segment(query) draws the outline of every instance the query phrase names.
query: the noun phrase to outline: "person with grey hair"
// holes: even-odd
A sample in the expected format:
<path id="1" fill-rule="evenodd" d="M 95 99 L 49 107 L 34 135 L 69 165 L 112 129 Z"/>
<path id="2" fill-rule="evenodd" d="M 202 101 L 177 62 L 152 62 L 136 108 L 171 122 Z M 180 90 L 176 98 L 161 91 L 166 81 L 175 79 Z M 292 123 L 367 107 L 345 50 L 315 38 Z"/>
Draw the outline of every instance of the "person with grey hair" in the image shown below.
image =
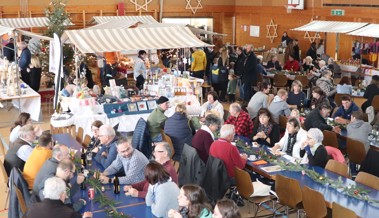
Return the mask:
<path id="1" fill-rule="evenodd" d="M 166 142 L 158 142 L 160 143 L 156 143 L 154 149 L 153 153 L 155 160 L 156 161 L 164 167 L 166 172 L 170 175 L 172 181 L 178 184 L 178 176 L 176 171 L 171 160 L 172 150 L 170 145 Z M 124 191 L 125 191 L 127 195 L 131 195 L 133 197 L 145 198 L 148 191 L 149 183 L 146 179 L 142 181 L 141 182 L 130 185 L 128 185 L 124 186 Z"/>
<path id="2" fill-rule="evenodd" d="M 249 114 L 241 109 L 241 108 L 240 104 L 236 103 L 232 103 L 229 108 L 230 115 L 228 119 L 225 122 L 225 124 L 230 124 L 234 125 L 235 129 L 235 134 L 238 136 L 242 136 L 247 138 L 252 134 L 253 130 L 253 123 Z"/>
<path id="3" fill-rule="evenodd" d="M 65 182 L 61 178 L 57 177 L 51 177 L 44 182 L 44 186 L 45 188 L 43 192 L 45 197 L 45 199 L 41 202 L 35 203 L 31 205 L 28 209 L 26 216 L 28 218 L 49 218 L 53 217 L 58 218 L 88 218 L 92 217 L 92 212 L 84 212 L 83 216 L 77 212 L 76 212 L 71 208 L 64 204 L 64 202 L 67 197 L 66 186 Z"/>
<path id="4" fill-rule="evenodd" d="M 316 85 L 322 89 L 322 90 L 326 95 L 329 99 L 329 101 L 332 100 L 332 99 L 337 91 L 336 88 L 333 83 L 332 73 L 330 70 L 326 70 L 322 72 L 322 77 L 320 78 L 316 81 Z"/>
<path id="5" fill-rule="evenodd" d="M 25 163 L 28 159 L 33 149 L 32 144 L 34 141 L 36 137 L 33 125 L 29 124 L 22 126 L 19 132 L 20 134 L 19 138 L 15 141 L 8 151 L 5 157 L 4 166 L 8 175 L 8 177 L 13 167 L 16 167 L 23 171 Z"/>
<path id="6" fill-rule="evenodd" d="M 35 178 L 33 186 L 32 195 L 37 196 L 38 198 L 40 191 L 44 188 L 44 184 L 45 180 L 51 177 L 55 176 L 58 164 L 63 160 L 67 159 L 70 157 L 69 152 L 69 150 L 67 146 L 60 144 L 58 144 L 53 147 L 52 156 L 52 158 L 51 158 L 46 161 L 45 161 Z"/>
<path id="7" fill-rule="evenodd" d="M 125 176 L 119 178 L 121 184 L 128 184 L 128 185 L 143 181 L 144 179 L 144 171 L 145 167 L 148 163 L 148 160 L 143 153 L 133 148 L 133 147 L 129 140 L 125 138 L 119 138 L 117 146 L 117 151 L 118 153 L 115 160 L 108 166 L 100 176 L 100 180 L 104 183 L 113 183 L 113 179 L 108 176 L 116 175 L 123 167 L 125 174 Z"/>
<path id="8" fill-rule="evenodd" d="M 108 125 L 102 125 L 99 129 L 99 134 L 98 139 L 99 139 L 102 146 L 101 149 L 96 148 L 92 150 L 93 153 L 97 153 L 93 160 L 97 161 L 100 164 L 105 168 L 106 168 L 111 165 L 111 164 L 116 158 L 117 154 L 117 150 L 116 146 L 118 139 L 114 130 L 112 126 Z"/>
<path id="9" fill-rule="evenodd" d="M 302 157 L 306 152 L 309 161 L 309 165 L 312 166 L 318 166 L 324 168 L 325 168 L 329 158 L 328 157 L 327 151 L 323 144 L 322 143 L 324 137 L 322 132 L 320 129 L 316 128 L 312 128 L 308 130 L 307 135 L 307 140 L 302 144 L 300 154 Z"/>
<path id="10" fill-rule="evenodd" d="M 214 140 L 214 135 L 219 128 L 220 128 L 221 122 L 219 118 L 216 115 L 212 114 L 207 115 L 205 118 L 204 126 L 203 124 L 201 127 L 196 133 L 192 139 L 192 146 L 196 149 L 199 156 L 203 161 L 205 163 L 207 162 L 209 154 L 209 151 L 210 147 Z"/>
<path id="11" fill-rule="evenodd" d="M 229 177 L 234 178 L 234 167 L 239 167 L 237 168 L 243 169 L 247 161 L 247 154 L 240 154 L 236 146 L 232 145 L 231 142 L 234 138 L 235 131 L 235 127 L 230 124 L 225 124 L 221 127 L 220 134 L 220 138 L 212 143 L 209 153 L 212 156 L 221 159 L 224 163 L 228 173 Z"/>
<path id="12" fill-rule="evenodd" d="M 21 50 L 21 54 L 18 63 L 19 68 L 21 72 L 21 76 L 23 81 L 27 84 L 30 85 L 30 75 L 27 71 L 29 66 L 31 62 L 31 53 L 29 49 L 28 50 L 28 45 L 25 41 L 21 41 L 23 42 L 19 43 L 19 49 Z"/>

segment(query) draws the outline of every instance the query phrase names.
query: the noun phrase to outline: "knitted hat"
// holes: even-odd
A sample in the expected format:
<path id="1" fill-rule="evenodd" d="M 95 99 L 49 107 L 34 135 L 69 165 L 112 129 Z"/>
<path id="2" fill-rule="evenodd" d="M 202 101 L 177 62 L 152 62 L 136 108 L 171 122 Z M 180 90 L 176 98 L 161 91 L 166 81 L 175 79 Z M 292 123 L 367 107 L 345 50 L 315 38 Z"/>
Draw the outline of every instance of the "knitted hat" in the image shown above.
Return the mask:
<path id="1" fill-rule="evenodd" d="M 157 101 L 158 106 L 160 104 L 162 104 L 169 101 L 169 99 L 167 97 L 163 96 L 161 96 Z"/>

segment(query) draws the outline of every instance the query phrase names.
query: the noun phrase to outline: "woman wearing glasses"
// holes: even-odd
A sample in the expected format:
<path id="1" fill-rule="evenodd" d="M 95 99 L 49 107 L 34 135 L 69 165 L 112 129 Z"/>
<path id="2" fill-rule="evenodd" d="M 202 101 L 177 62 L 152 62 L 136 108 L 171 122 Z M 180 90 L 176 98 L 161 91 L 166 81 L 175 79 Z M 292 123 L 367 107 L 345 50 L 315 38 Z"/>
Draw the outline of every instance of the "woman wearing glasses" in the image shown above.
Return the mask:
<path id="1" fill-rule="evenodd" d="M 328 156 L 326 148 L 322 144 L 323 138 L 324 138 L 323 134 L 321 130 L 317 128 L 312 128 L 308 130 L 307 135 L 307 139 L 303 144 L 301 147 L 301 156 L 303 156 L 306 152 L 309 161 L 309 165 L 312 166 L 318 166 L 324 168 L 325 168 L 326 165 L 328 161 Z"/>
<path id="2" fill-rule="evenodd" d="M 93 134 L 93 135 L 89 144 L 87 148 L 87 150 L 88 152 L 93 150 L 93 149 L 98 147 L 101 144 L 99 138 L 99 128 L 104 124 L 101 121 L 97 120 L 93 122 L 91 126 L 91 130 Z"/>

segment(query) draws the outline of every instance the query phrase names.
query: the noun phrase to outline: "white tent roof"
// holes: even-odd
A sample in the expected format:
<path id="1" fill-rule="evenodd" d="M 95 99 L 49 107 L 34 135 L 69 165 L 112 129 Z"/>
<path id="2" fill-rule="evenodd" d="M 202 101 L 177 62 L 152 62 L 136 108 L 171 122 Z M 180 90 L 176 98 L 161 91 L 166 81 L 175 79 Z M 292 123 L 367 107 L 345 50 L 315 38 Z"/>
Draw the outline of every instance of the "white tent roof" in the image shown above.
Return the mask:
<path id="1" fill-rule="evenodd" d="M 359 29 L 353 31 L 347 34 L 350 35 L 360 36 L 367 37 L 379 37 L 379 24 L 370 24 L 368 25 L 363 27 Z"/>
<path id="2" fill-rule="evenodd" d="M 86 28 L 84 29 L 126 29 L 139 23 L 141 23 L 142 22 L 134 21 L 116 20 L 112 20 L 102 23 Z"/>
<path id="3" fill-rule="evenodd" d="M 91 23 L 95 23 L 99 24 L 114 20 L 132 21 L 144 23 L 155 23 L 159 22 L 155 20 L 152 16 L 148 15 L 146 16 L 93 16 Z"/>
<path id="4" fill-rule="evenodd" d="M 25 28 L 40 27 L 44 27 L 48 26 L 49 19 L 46 17 L 34 17 L 32 18 L 4 18 L 0 19 L 0 25 L 15 28 Z M 65 23 L 65 25 L 75 25 L 69 20 L 68 19 Z"/>
<path id="5" fill-rule="evenodd" d="M 178 28 L 180 27 L 161 27 L 157 28 L 141 28 L 119 29 L 93 29 L 71 30 L 66 30 L 62 37 L 62 43 L 68 40 L 76 46 L 81 52 L 86 53 L 105 52 L 129 50 L 139 50 L 144 49 L 148 50 L 155 49 L 181 48 L 194 47 L 201 47 L 210 46 L 210 45 L 201 41 L 186 27 Z"/>
<path id="6" fill-rule="evenodd" d="M 189 25 L 181 24 L 163 23 L 147 23 L 138 26 L 139 28 L 143 28 L 160 27 L 187 27 L 195 34 L 203 34 L 216 35 L 225 36 L 228 34 L 223 34 L 215 32 L 209 31 L 202 29 Z"/>
<path id="7" fill-rule="evenodd" d="M 364 26 L 368 24 L 368 23 L 349 22 L 331 21 L 320 21 L 316 20 L 318 21 L 313 21 L 303 26 L 294 29 L 292 30 L 303 31 L 320 32 L 341 33 L 346 33 L 355 30 Z"/>
<path id="8" fill-rule="evenodd" d="M 11 32 L 15 29 L 13 28 L 8 27 L 4 26 L 1 26 L 0 24 L 0 36 Z"/>
<path id="9" fill-rule="evenodd" d="M 0 24 L 0 36 L 8 33 L 12 33 L 14 31 L 23 35 L 29 36 L 31 37 L 35 37 L 39 39 L 48 40 L 52 40 L 52 38 L 45 36 L 40 35 L 36 33 L 31 32 L 18 29 L 9 27 L 1 26 Z"/>

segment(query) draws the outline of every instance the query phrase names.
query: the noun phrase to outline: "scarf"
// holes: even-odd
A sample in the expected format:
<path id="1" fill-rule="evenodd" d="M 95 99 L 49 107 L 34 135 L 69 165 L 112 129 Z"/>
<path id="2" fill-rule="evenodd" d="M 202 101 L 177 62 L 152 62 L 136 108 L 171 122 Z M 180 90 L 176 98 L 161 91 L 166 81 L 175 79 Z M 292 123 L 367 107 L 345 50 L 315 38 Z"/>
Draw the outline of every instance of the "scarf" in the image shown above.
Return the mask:
<path id="1" fill-rule="evenodd" d="M 292 153 L 295 142 L 296 144 L 297 133 L 293 133 L 295 134 L 288 134 L 287 148 L 286 153 L 291 156 L 292 156 Z"/>
<path id="2" fill-rule="evenodd" d="M 260 124 L 259 124 L 257 132 L 259 132 L 263 131 L 265 134 L 267 138 L 271 132 L 273 126 L 270 122 L 267 126 Z"/>

